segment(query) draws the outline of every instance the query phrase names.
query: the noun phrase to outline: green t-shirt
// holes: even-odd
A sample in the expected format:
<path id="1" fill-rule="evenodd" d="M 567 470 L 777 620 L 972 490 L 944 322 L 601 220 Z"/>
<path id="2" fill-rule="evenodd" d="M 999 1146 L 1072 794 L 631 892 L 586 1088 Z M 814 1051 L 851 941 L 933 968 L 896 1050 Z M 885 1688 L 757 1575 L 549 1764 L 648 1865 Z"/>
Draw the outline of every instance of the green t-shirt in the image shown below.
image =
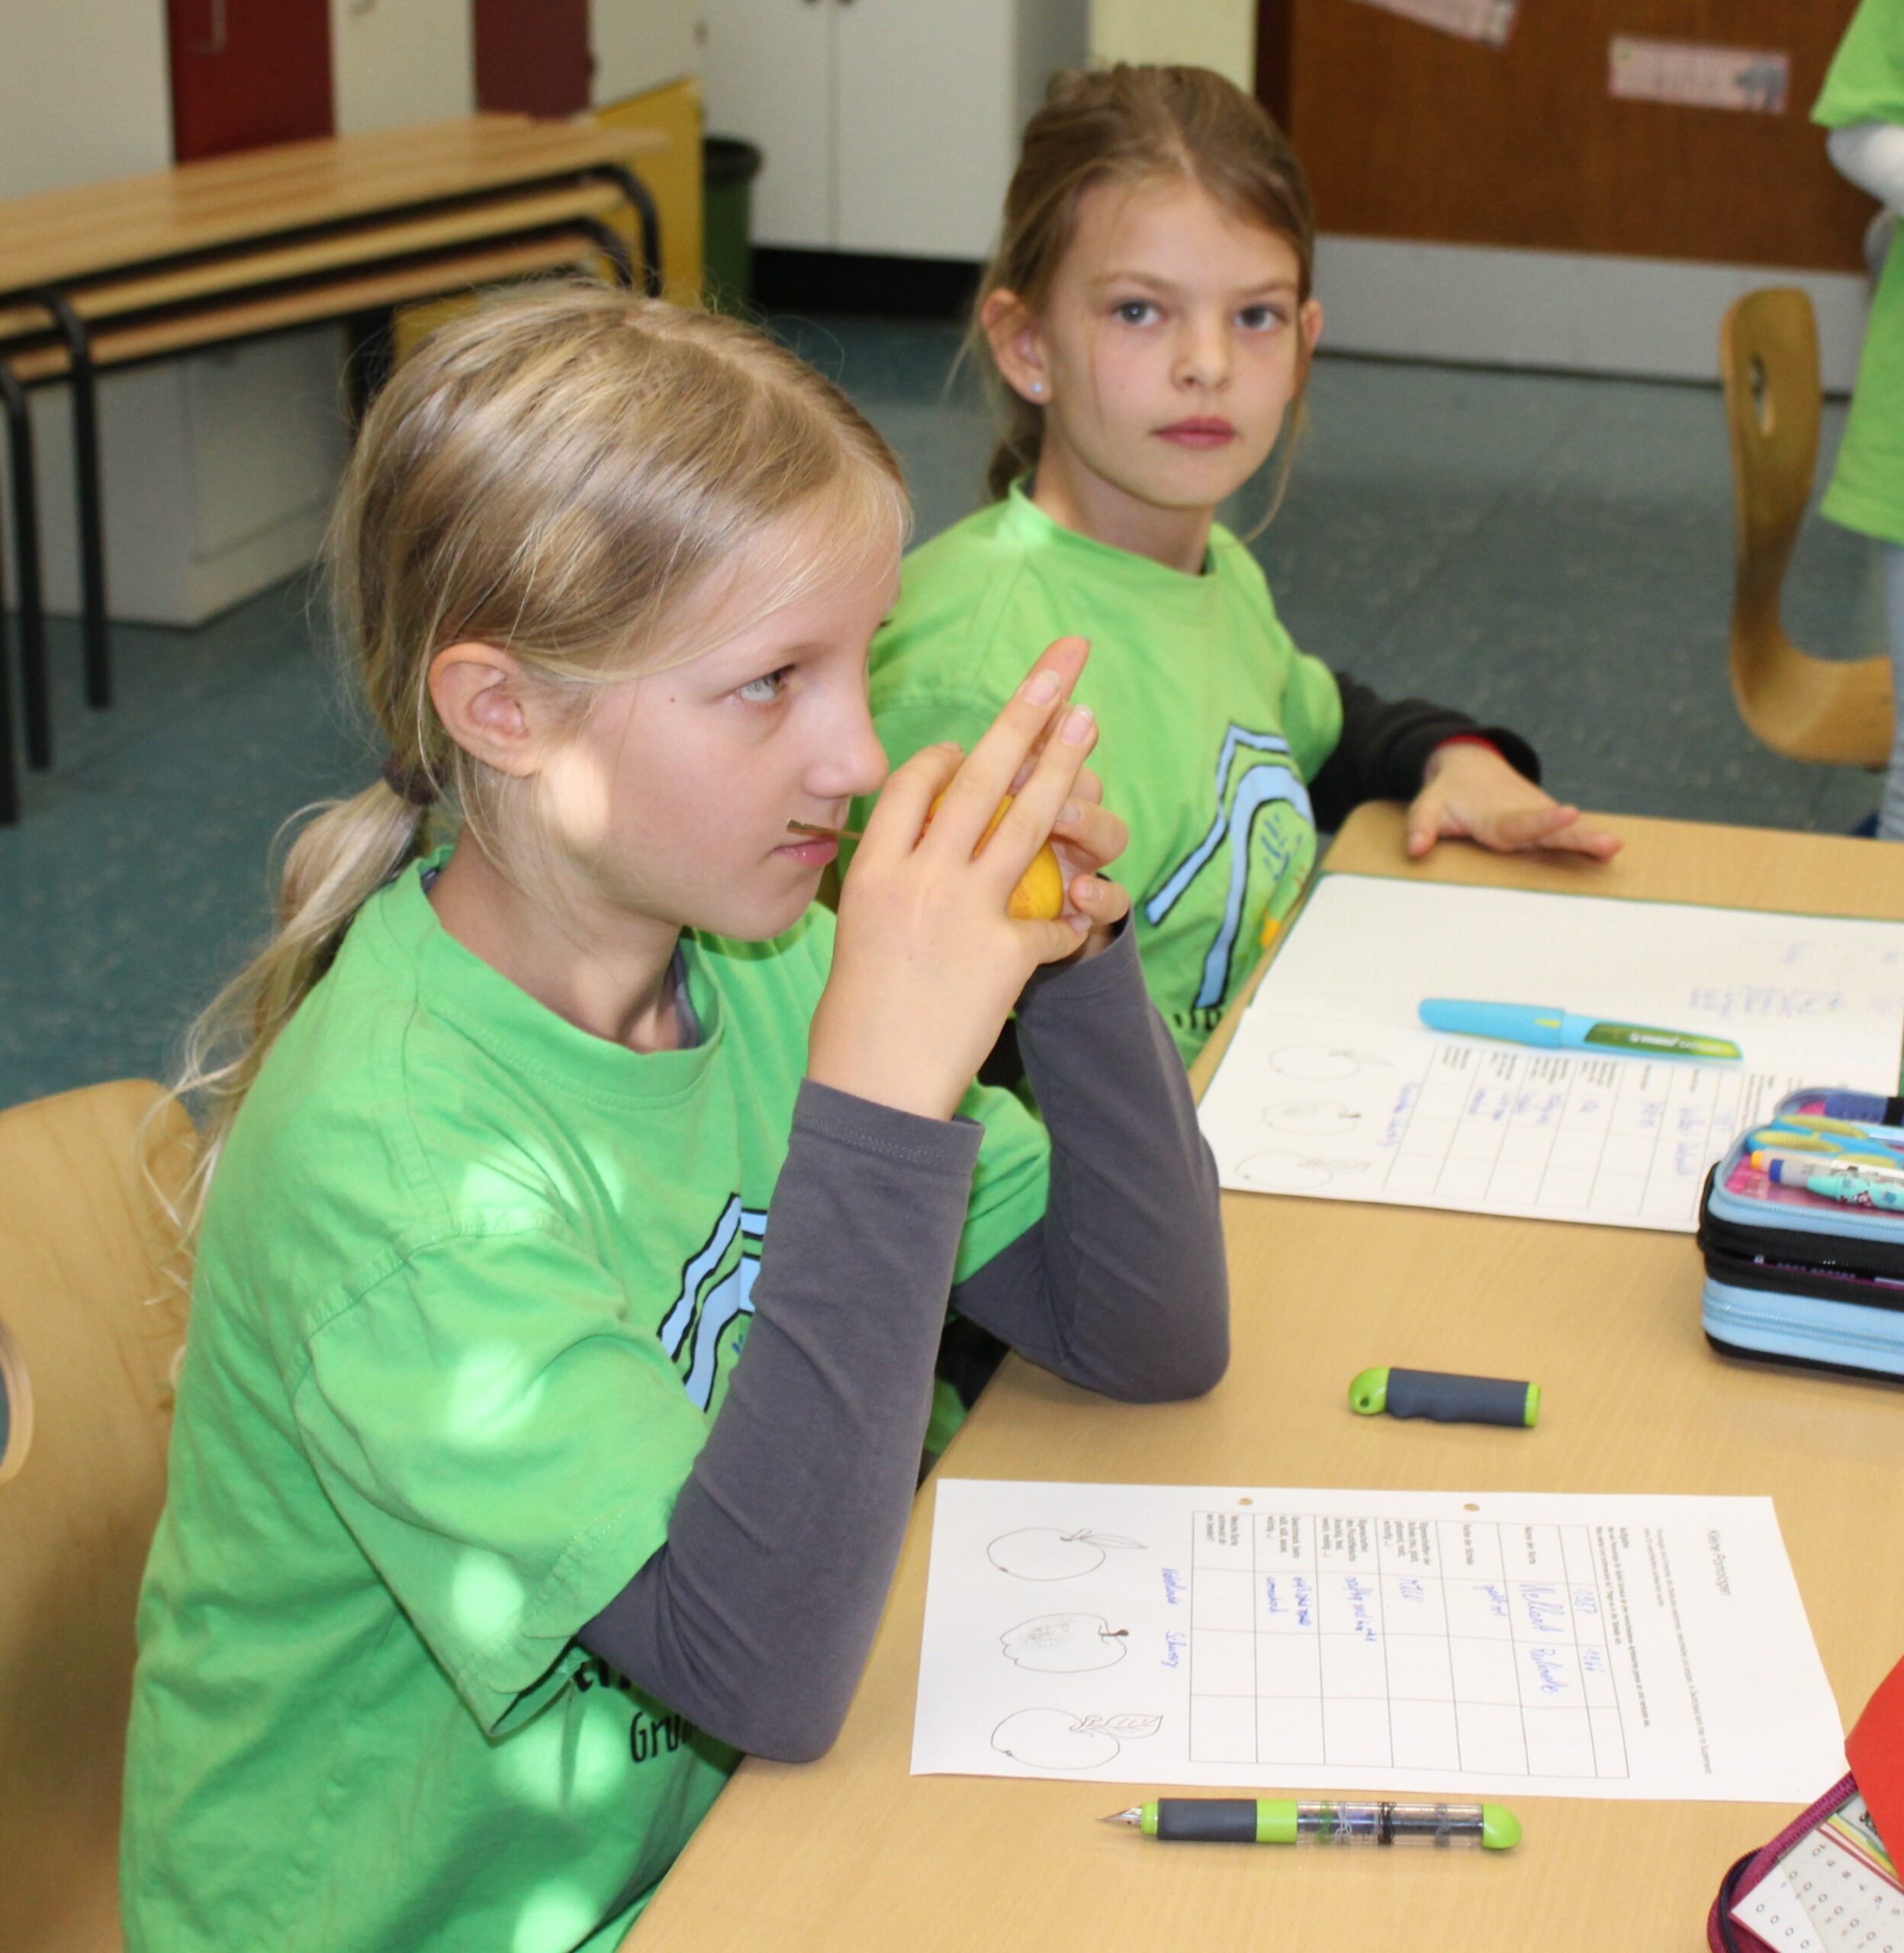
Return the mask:
<path id="1" fill-rule="evenodd" d="M 571 1639 L 664 1543 L 674 1500 L 719 1410 L 750 1321 L 751 1293 L 832 941 L 832 919 L 816 908 L 783 938 L 756 945 L 687 937 L 683 960 L 702 1041 L 693 1050 L 641 1055 L 568 1025 L 461 945 L 440 926 L 415 868 L 374 896 L 270 1055 L 229 1137 L 203 1227 L 164 1509 L 141 1596 L 121 1867 L 130 1953 L 561 1953 L 613 1948 L 725 1782 L 735 1755 L 588 1656 Z M 958 1265 L 963 1279 L 1042 1215 L 1048 1166 L 1043 1132 L 1007 1094 L 982 1092 L 966 1104 L 987 1126 Z"/>
<path id="2" fill-rule="evenodd" d="M 1821 513 L 1846 527 L 1895 543 L 1904 543 L 1904 250 L 1890 251 L 1873 298 L 1846 430 Z M 1863 0 L 1832 62 L 1812 120 L 1833 130 L 1872 120 L 1904 123 L 1904 0 Z"/>
<path id="3" fill-rule="evenodd" d="M 1136 936 L 1148 986 L 1188 1062 L 1200 1048 L 1256 958 L 1261 941 L 1295 902 L 1316 857 L 1317 839 L 1307 787 L 1341 735 L 1341 696 L 1327 668 L 1298 651 L 1278 618 L 1262 572 L 1246 548 L 1221 526 L 1213 530 L 1203 574 L 1188 575 L 1061 526 L 1014 487 L 1007 497 L 963 520 L 907 557 L 899 604 L 872 648 L 871 703 L 876 729 L 895 766 L 931 742 L 951 738 L 970 748 L 1051 639 L 1069 632 L 1089 636 L 1093 650 L 1076 695 L 1098 713 L 1102 736 L 1091 761 L 1103 778 L 1106 803 L 1129 824 L 1130 847 L 1110 872 L 1132 893 Z"/>

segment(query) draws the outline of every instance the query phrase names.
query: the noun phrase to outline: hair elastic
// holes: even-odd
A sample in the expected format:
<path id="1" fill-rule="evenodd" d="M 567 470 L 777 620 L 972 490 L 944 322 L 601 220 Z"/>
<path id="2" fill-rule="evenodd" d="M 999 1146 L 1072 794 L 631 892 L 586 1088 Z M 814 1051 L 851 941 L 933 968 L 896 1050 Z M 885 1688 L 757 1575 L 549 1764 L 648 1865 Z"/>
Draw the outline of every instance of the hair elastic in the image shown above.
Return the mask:
<path id="1" fill-rule="evenodd" d="M 380 770 L 381 779 L 396 796 L 409 805 L 420 809 L 431 806 L 439 797 L 434 783 L 423 767 L 409 768 L 393 753 L 384 760 Z"/>

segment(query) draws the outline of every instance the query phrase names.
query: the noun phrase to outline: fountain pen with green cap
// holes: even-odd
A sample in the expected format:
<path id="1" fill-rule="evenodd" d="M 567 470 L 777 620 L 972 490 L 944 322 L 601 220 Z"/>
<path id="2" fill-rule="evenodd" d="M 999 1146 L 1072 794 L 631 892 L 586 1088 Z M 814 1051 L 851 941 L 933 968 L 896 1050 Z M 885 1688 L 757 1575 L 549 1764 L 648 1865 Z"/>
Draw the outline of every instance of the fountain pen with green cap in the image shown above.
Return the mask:
<path id="1" fill-rule="evenodd" d="M 1140 1829 L 1144 1836 L 1167 1841 L 1389 1845 L 1418 1841 L 1439 1846 L 1473 1843 L 1490 1850 L 1507 1850 L 1518 1844 L 1523 1834 L 1519 1821 L 1502 1805 L 1475 1803 L 1402 1803 L 1381 1800 L 1327 1800 L 1163 1798 L 1108 1815 L 1102 1821 Z"/>

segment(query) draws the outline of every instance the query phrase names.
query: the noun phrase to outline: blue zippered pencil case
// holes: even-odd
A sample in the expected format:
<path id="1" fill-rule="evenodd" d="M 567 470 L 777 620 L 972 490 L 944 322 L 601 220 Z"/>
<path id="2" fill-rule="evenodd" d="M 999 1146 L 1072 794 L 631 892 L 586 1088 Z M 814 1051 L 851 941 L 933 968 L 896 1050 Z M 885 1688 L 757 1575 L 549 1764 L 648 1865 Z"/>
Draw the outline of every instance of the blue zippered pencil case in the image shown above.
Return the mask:
<path id="1" fill-rule="evenodd" d="M 1702 1200 L 1698 1236 L 1706 1269 L 1701 1311 L 1707 1340 L 1724 1353 L 1893 1380 L 1904 1379 L 1904 1211 L 1861 1207 L 1775 1182 L 1751 1164 L 1753 1133 L 1742 1134 L 1711 1170 Z M 1879 1128 L 1904 1149 L 1903 1105 L 1877 1096 L 1819 1089 L 1790 1094 L 1777 1109 L 1851 1119 Z"/>

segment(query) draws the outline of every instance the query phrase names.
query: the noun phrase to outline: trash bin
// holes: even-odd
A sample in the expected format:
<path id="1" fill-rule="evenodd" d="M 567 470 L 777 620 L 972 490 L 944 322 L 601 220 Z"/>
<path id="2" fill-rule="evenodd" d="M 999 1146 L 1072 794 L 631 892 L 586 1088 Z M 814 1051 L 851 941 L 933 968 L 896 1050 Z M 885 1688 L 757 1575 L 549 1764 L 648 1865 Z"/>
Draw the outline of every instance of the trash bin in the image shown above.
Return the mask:
<path id="1" fill-rule="evenodd" d="M 705 294 L 708 303 L 716 309 L 738 314 L 748 310 L 751 288 L 750 226 L 751 187 L 763 163 L 763 153 L 757 146 L 741 140 L 709 135 L 703 139 Z"/>

